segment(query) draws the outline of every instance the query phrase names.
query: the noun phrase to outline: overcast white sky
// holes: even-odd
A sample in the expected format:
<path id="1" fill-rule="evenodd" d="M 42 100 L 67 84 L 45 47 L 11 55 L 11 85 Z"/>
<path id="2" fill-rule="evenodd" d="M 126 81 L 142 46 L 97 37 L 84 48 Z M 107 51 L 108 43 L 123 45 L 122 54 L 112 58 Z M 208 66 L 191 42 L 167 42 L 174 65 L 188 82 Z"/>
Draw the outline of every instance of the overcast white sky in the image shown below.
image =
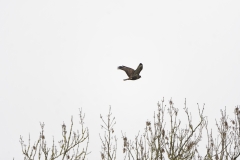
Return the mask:
<path id="1" fill-rule="evenodd" d="M 189 108 L 193 115 L 197 113 L 197 103 L 201 105 L 205 102 L 205 113 L 214 124 L 214 119 L 220 116 L 220 110 L 226 106 L 228 113 L 232 115 L 234 107 L 240 103 L 240 2 L 235 1 L 140 1 L 80 0 L 76 1 L 48 0 L 35 1 L 25 0 L 1 0 L 0 5 L 0 123 L 1 128 L 0 137 L 0 151 L 1 159 L 23 159 L 19 142 L 20 134 L 27 140 L 29 132 L 32 136 L 32 140 L 37 139 L 40 129 L 39 122 L 46 122 L 46 133 L 51 143 L 52 136 L 58 137 L 61 133 L 61 125 L 63 121 L 69 124 L 71 116 L 78 121 L 78 108 L 82 108 L 86 116 L 86 123 L 90 131 L 90 159 L 100 159 L 100 141 L 98 135 L 101 131 L 100 126 L 100 114 L 106 115 L 110 104 L 117 121 L 116 132 L 120 151 L 122 146 L 121 131 L 126 132 L 131 138 L 144 128 L 146 119 L 151 120 L 158 103 L 164 96 L 167 101 L 172 97 L 176 107 L 182 110 L 185 97 Z M 143 63 L 142 78 L 136 81 L 123 81 L 127 76 L 123 71 L 117 70 L 117 66 L 125 65 L 135 69 L 139 63 Z"/>

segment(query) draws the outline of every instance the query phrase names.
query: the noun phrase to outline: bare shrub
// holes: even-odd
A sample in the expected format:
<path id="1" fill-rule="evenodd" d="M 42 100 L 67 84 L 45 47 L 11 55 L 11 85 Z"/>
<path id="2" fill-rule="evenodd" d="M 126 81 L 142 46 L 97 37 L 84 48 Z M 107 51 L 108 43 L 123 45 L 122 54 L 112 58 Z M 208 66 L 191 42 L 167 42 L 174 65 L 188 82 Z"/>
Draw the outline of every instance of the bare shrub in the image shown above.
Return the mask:
<path id="1" fill-rule="evenodd" d="M 100 135 L 99 134 L 101 141 L 102 145 L 101 146 L 101 159 L 104 160 L 114 160 L 116 159 L 117 143 L 117 139 L 115 135 L 114 137 L 114 126 L 116 123 L 115 117 L 112 118 L 111 107 L 109 108 L 109 112 L 107 116 L 107 120 L 106 122 L 100 114 L 100 117 L 103 123 L 101 126 L 101 127 L 104 131 L 104 133 L 103 137 Z"/>
<path id="2" fill-rule="evenodd" d="M 220 111 L 221 116 L 219 120 L 216 120 L 217 137 L 213 135 L 212 128 L 209 128 L 207 118 L 203 116 L 204 108 L 204 104 L 201 110 L 198 104 L 198 120 L 193 122 L 191 113 L 189 111 L 185 101 L 183 110 L 184 114 L 184 117 L 180 116 L 179 109 L 175 107 L 172 100 L 169 101 L 168 107 L 164 103 L 164 97 L 161 103 L 157 103 L 157 111 L 154 113 L 152 121 L 147 120 L 142 134 L 138 133 L 133 140 L 127 137 L 126 133 L 122 134 L 123 146 L 122 150 L 123 154 L 121 158 L 125 160 L 229 160 L 236 160 L 240 155 L 240 108 L 238 105 L 234 110 L 234 118 L 229 118 L 225 109 Z M 38 139 L 32 146 L 29 137 L 28 144 L 25 144 L 21 135 L 20 138 L 20 142 L 25 160 L 43 159 L 48 160 L 54 160 L 58 158 L 76 160 L 84 160 L 88 154 L 89 132 L 87 127 L 84 127 L 84 116 L 80 109 L 80 131 L 73 132 L 73 119 L 71 119 L 71 125 L 68 133 L 65 123 L 62 126 L 62 139 L 58 142 L 60 147 L 56 147 L 54 139 L 50 147 L 47 146 L 46 138 L 44 132 L 44 123 L 40 123 L 41 131 Z M 99 134 L 101 142 L 101 149 L 100 156 L 102 160 L 117 160 L 117 138 L 114 129 L 117 120 L 113 117 L 110 106 L 106 121 L 100 114 L 100 117 L 102 122 L 101 127 L 104 131 L 103 135 Z M 200 155 L 199 151 L 199 144 L 202 139 L 202 135 L 204 131 L 207 133 L 206 151 Z M 183 121 L 185 118 L 186 122 Z"/>
<path id="3" fill-rule="evenodd" d="M 144 132 L 141 136 L 137 135 L 134 141 L 129 140 L 124 134 L 123 137 L 123 151 L 125 155 L 125 159 L 148 160 L 162 160 L 166 159 L 175 160 L 185 160 L 200 159 L 200 156 L 198 154 L 198 144 L 201 140 L 202 134 L 203 129 L 205 125 L 205 119 L 203 115 L 204 106 L 202 110 L 198 107 L 199 120 L 197 125 L 193 126 L 191 114 L 188 112 L 188 108 L 186 106 L 186 100 L 185 103 L 184 111 L 187 117 L 188 124 L 184 128 L 181 124 L 181 119 L 178 115 L 178 109 L 174 107 L 174 104 L 172 100 L 169 101 L 169 106 L 166 111 L 166 105 L 164 105 L 164 98 L 161 103 L 158 103 L 158 109 L 154 116 L 153 122 L 149 121 L 146 122 L 146 126 Z M 171 121 L 169 122 L 164 120 L 167 113 Z M 165 128 L 170 125 L 169 129 Z"/>
<path id="4" fill-rule="evenodd" d="M 239 106 L 235 107 L 234 112 L 235 115 L 234 119 L 230 119 L 227 115 L 226 110 L 221 110 L 221 117 L 219 121 L 216 121 L 216 123 L 218 134 L 216 137 L 213 137 L 212 133 L 212 129 L 210 132 L 208 127 L 206 125 L 206 129 L 208 137 L 208 143 L 206 147 L 207 148 L 207 152 L 205 156 L 205 159 L 214 160 L 226 160 L 224 159 L 236 160 L 240 155 L 240 107 Z"/>
<path id="5" fill-rule="evenodd" d="M 22 150 L 22 152 L 24 156 L 24 160 L 44 159 L 45 160 L 54 160 L 58 158 L 61 158 L 62 160 L 66 159 L 73 160 L 84 160 L 88 154 L 87 149 L 88 151 L 89 135 L 89 131 L 87 127 L 84 127 L 84 119 L 85 115 L 83 115 L 82 110 L 79 110 L 80 112 L 79 116 L 80 120 L 79 125 L 80 123 L 80 132 L 79 130 L 75 131 L 73 131 L 73 118 L 71 118 L 71 125 L 69 130 L 67 133 L 67 127 L 63 122 L 62 127 L 62 138 L 59 142 L 58 140 L 59 145 L 57 147 L 54 140 L 54 138 L 51 147 L 47 146 L 46 137 L 44 133 L 44 128 L 45 124 L 40 122 L 41 130 L 38 140 L 32 145 L 31 144 L 30 134 L 29 136 L 28 143 L 29 144 L 25 144 L 22 136 L 20 136 L 20 142 Z M 84 143 L 84 144 L 83 148 L 79 146 Z"/>

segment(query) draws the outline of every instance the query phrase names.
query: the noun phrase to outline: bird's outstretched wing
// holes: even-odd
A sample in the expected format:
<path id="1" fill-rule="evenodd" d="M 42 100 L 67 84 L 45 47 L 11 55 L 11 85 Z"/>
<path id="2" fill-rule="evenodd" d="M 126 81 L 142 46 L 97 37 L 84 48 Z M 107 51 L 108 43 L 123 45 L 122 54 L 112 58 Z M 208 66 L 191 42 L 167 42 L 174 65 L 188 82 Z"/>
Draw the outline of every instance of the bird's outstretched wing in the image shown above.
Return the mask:
<path id="1" fill-rule="evenodd" d="M 134 71 L 133 69 L 125 66 L 119 66 L 118 69 L 120 69 L 124 71 L 125 71 L 129 78 L 130 77 L 133 75 Z"/>
<path id="2" fill-rule="evenodd" d="M 137 74 L 138 76 L 143 68 L 143 64 L 141 62 L 136 70 L 135 69 L 134 75 L 136 75 Z"/>

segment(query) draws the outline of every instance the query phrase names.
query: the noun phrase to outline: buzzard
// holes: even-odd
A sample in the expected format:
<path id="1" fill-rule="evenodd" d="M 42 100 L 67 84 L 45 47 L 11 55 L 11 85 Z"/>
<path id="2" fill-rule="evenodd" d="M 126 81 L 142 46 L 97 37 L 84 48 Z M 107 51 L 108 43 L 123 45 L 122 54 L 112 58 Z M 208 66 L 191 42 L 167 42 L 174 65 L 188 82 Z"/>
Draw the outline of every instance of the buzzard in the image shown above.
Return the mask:
<path id="1" fill-rule="evenodd" d="M 118 69 L 125 71 L 129 78 L 125 79 L 124 80 L 124 81 L 129 80 L 136 80 L 142 77 L 139 75 L 142 69 L 143 69 L 143 65 L 141 62 L 136 70 L 135 70 L 131 68 L 124 66 L 119 66 Z"/>

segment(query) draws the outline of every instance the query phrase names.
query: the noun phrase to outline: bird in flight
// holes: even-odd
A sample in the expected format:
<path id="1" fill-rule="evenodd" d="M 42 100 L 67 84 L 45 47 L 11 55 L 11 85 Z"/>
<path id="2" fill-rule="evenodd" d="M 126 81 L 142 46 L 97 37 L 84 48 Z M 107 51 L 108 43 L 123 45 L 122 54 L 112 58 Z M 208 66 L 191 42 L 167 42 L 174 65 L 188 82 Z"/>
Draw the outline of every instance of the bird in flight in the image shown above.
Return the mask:
<path id="1" fill-rule="evenodd" d="M 135 71 L 134 69 L 124 66 L 119 66 L 118 69 L 125 71 L 129 78 L 125 79 L 124 80 L 124 81 L 129 80 L 136 80 L 142 77 L 139 75 L 142 69 L 143 69 L 143 65 L 141 62 Z"/>

